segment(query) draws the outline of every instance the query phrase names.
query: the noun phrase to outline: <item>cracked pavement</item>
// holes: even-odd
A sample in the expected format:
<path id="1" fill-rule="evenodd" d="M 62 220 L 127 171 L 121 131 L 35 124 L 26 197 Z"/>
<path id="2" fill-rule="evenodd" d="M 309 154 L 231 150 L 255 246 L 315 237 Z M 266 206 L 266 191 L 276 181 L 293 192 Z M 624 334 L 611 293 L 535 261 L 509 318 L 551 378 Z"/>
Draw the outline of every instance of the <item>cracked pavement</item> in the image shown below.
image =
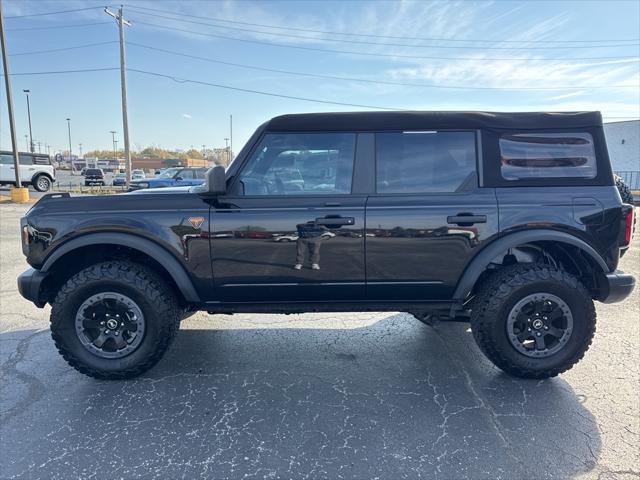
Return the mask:
<path id="1" fill-rule="evenodd" d="M 19 296 L 14 278 L 27 267 L 20 251 L 18 219 L 27 207 L 0 204 L 1 293 L 0 302 L 0 478 L 214 478 L 511 479 L 584 478 L 637 480 L 640 476 L 640 297 L 638 291 L 623 304 L 597 305 L 598 329 L 592 348 L 575 368 L 555 379 L 540 381 L 516 380 L 497 370 L 478 350 L 466 324 L 440 324 L 433 329 L 402 313 L 209 316 L 201 312 L 183 323 L 177 339 L 160 363 L 143 377 L 128 381 L 97 381 L 75 372 L 57 353 L 48 332 L 48 307 L 40 310 Z M 637 244 L 623 259 L 620 268 L 640 276 L 640 249 Z"/>

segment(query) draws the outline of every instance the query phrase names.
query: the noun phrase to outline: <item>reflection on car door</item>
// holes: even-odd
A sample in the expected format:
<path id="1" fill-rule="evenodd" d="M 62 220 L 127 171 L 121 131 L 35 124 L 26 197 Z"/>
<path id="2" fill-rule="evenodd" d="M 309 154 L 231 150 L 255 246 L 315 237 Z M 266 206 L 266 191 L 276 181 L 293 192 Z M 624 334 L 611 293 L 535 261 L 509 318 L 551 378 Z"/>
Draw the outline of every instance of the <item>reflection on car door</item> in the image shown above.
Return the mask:
<path id="1" fill-rule="evenodd" d="M 14 162 L 13 156 L 5 154 L 0 154 L 0 182 L 15 182 L 15 171 L 13 166 Z"/>
<path id="2" fill-rule="evenodd" d="M 218 199 L 211 212 L 211 243 L 216 298 L 228 302 L 255 302 L 345 300 L 364 298 L 364 213 L 366 194 L 351 194 L 356 134 L 274 134 L 265 135 L 242 169 L 227 195 Z M 288 241 L 277 241 L 284 236 Z"/>
<path id="3" fill-rule="evenodd" d="M 447 131 L 443 132 L 426 131 L 417 132 L 380 133 L 376 135 L 376 193 L 369 198 L 366 211 L 367 297 L 372 300 L 448 300 L 469 261 L 488 239 L 498 233 L 497 203 L 494 189 L 479 188 L 476 164 L 476 132 Z"/>

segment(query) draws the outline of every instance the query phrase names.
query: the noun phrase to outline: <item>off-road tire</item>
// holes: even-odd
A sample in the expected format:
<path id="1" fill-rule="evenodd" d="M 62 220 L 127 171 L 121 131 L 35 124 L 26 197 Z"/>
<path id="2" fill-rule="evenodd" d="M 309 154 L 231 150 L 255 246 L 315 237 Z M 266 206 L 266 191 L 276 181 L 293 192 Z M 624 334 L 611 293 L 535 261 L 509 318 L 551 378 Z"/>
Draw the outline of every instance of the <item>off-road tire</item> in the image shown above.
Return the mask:
<path id="1" fill-rule="evenodd" d="M 617 188 L 623 203 L 628 203 L 629 205 L 633 205 L 633 195 L 629 186 L 617 175 L 613 175 L 616 182 L 616 188 Z"/>
<path id="2" fill-rule="evenodd" d="M 553 377 L 570 369 L 582 358 L 591 344 L 596 328 L 596 313 L 591 296 L 582 283 L 574 276 L 563 270 L 549 265 L 530 263 L 504 267 L 486 278 L 480 287 L 473 302 L 471 318 L 472 331 L 477 344 L 487 357 L 499 368 L 515 377 L 539 379 Z M 573 327 L 571 335 L 562 349 L 549 356 L 541 358 L 533 358 L 520 353 L 510 342 L 507 335 L 507 321 L 509 313 L 516 303 L 528 295 L 543 292 L 557 296 L 567 304 L 573 317 Z"/>
<path id="3" fill-rule="evenodd" d="M 41 192 L 45 192 L 51 189 L 52 185 L 52 181 L 48 176 L 44 174 L 40 174 L 34 178 L 32 184 L 35 190 Z"/>
<path id="4" fill-rule="evenodd" d="M 180 320 L 183 321 L 191 317 L 197 313 L 198 313 L 198 310 L 194 310 L 182 309 L 181 312 L 180 316 Z"/>
<path id="5" fill-rule="evenodd" d="M 634 198 L 630 188 L 623 180 L 622 178 L 616 175 L 615 177 L 615 183 L 623 202 L 627 204 L 634 205 Z"/>
<path id="6" fill-rule="evenodd" d="M 52 337 L 59 352 L 70 365 L 85 375 L 101 379 L 124 379 L 138 376 L 152 367 L 159 361 L 173 340 L 178 330 L 182 311 L 174 295 L 161 278 L 148 268 L 129 261 L 108 261 L 88 267 L 71 277 L 59 290 L 52 305 L 50 321 Z M 107 292 L 122 293 L 138 304 L 145 318 L 145 329 L 143 339 L 137 348 L 126 356 L 119 358 L 101 358 L 85 348 L 76 334 L 75 318 L 81 304 L 93 294 Z"/>

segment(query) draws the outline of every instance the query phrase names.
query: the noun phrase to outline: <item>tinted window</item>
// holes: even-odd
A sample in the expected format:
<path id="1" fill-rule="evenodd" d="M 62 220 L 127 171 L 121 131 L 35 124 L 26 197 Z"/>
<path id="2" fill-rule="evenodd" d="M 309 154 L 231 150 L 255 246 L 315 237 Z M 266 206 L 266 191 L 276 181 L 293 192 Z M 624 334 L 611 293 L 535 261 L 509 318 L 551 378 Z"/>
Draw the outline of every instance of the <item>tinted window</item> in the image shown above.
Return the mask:
<path id="1" fill-rule="evenodd" d="M 184 169 L 178 175 L 178 177 L 182 178 L 184 180 L 190 180 L 194 179 L 194 170 Z"/>
<path id="2" fill-rule="evenodd" d="M 197 169 L 195 173 L 196 173 L 196 178 L 199 179 L 204 179 L 205 177 L 206 169 Z"/>
<path id="3" fill-rule="evenodd" d="M 240 179 L 246 195 L 302 195 L 325 194 L 347 194 L 351 192 L 356 135 L 352 133 L 283 134 L 273 133 L 264 136 L 245 168 Z"/>
<path id="4" fill-rule="evenodd" d="M 501 170 L 503 178 L 507 180 L 513 180 L 533 178 L 556 178 L 561 177 L 592 178 L 596 176 L 596 162 L 592 136 L 587 133 L 518 133 L 518 134 L 502 134 L 499 141 L 501 154 Z"/>
<path id="5" fill-rule="evenodd" d="M 86 169 L 85 174 L 87 176 L 98 176 L 103 175 L 103 173 L 101 169 Z"/>
<path id="6" fill-rule="evenodd" d="M 49 165 L 51 164 L 50 157 L 46 156 L 35 156 L 34 159 L 34 163 L 40 165 Z"/>
<path id="7" fill-rule="evenodd" d="M 377 193 L 415 193 L 456 192 L 468 185 L 476 182 L 476 145 L 474 132 L 404 132 L 400 133 L 380 133 L 376 134 Z"/>
<path id="8" fill-rule="evenodd" d="M 13 155 L 9 155 L 3 154 L 1 155 L 0 156 L 0 164 L 5 165 L 12 165 L 14 164 L 14 160 Z"/>
<path id="9" fill-rule="evenodd" d="M 34 161 L 33 156 L 29 154 L 24 154 L 20 153 L 19 156 L 19 161 L 20 165 L 33 165 Z"/>

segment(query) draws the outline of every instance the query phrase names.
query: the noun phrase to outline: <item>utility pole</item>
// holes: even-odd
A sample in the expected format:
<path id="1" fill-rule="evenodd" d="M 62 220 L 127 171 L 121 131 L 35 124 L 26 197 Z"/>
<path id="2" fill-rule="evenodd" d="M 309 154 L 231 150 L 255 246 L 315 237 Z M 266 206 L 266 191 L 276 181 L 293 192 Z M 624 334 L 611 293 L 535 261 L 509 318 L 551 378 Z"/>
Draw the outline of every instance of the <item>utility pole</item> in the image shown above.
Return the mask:
<path id="1" fill-rule="evenodd" d="M 131 24 L 123 18 L 123 6 L 121 5 L 116 15 L 107 9 L 106 7 L 104 11 L 115 19 L 119 29 L 120 55 L 121 82 L 122 102 L 123 128 L 125 164 L 126 180 L 127 187 L 131 181 L 131 162 L 129 138 L 127 104 L 126 81 L 125 37 L 124 26 L 131 26 Z"/>
<path id="2" fill-rule="evenodd" d="M 5 33 L 4 26 L 4 17 L 2 0 L 0 0 L 0 35 L 2 55 L 4 71 L 5 85 L 7 97 L 8 114 L 9 118 L 11 139 L 14 158 L 14 164 L 16 183 L 16 188 L 21 189 L 22 187 L 19 170 L 19 158 L 17 138 L 15 127 L 13 106 L 13 102 L 9 67 Z M 28 190 L 26 190 L 26 199 L 21 198 L 21 200 L 28 201 Z M 20 195 L 18 192 L 16 195 Z"/>
<path id="3" fill-rule="evenodd" d="M 34 145 L 32 133 L 32 128 L 30 112 L 30 103 L 29 96 L 30 90 L 28 89 L 24 89 L 23 92 L 26 93 L 26 97 L 28 116 L 29 133 L 30 143 L 30 152 L 34 154 L 35 148 L 34 150 Z"/>
<path id="4" fill-rule="evenodd" d="M 82 151 L 82 143 L 79 143 L 79 158 L 83 158 Z"/>
<path id="5" fill-rule="evenodd" d="M 38 148 L 38 153 L 41 153 L 41 142 L 39 141 L 37 142 Z"/>
<path id="6" fill-rule="evenodd" d="M 29 151 L 29 138 L 27 134 L 25 134 L 25 141 L 26 147 L 26 151 Z"/>
<path id="7" fill-rule="evenodd" d="M 228 166 L 230 162 L 229 161 L 229 138 L 224 138 L 225 142 L 226 160 L 226 165 Z"/>
<path id="8" fill-rule="evenodd" d="M 229 163 L 231 163 L 231 157 L 233 154 L 233 117 L 234 116 L 230 115 L 230 148 Z"/>

